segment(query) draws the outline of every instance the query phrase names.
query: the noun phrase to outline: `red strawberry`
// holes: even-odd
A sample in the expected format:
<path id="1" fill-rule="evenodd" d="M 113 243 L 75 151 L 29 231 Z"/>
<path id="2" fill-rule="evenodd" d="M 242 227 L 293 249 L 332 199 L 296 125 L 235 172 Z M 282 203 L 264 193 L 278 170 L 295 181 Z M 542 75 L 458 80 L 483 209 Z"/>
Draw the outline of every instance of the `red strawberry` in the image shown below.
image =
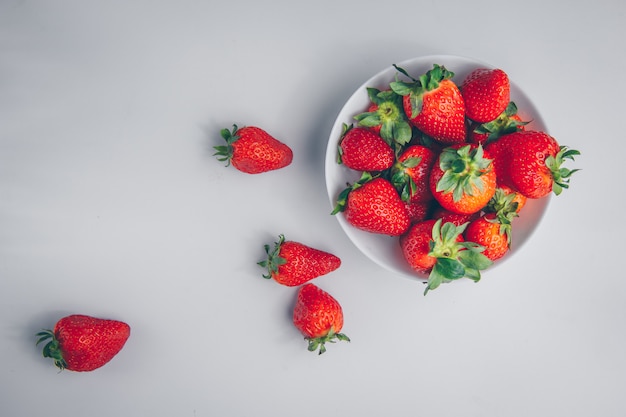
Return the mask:
<path id="1" fill-rule="evenodd" d="M 558 196 L 564 188 L 568 188 L 571 175 L 578 170 L 570 170 L 561 166 L 568 159 L 573 160 L 580 152 L 559 145 L 553 137 L 544 132 L 538 131 L 520 131 L 503 136 L 495 142 L 487 146 L 486 150 L 494 153 L 494 164 L 498 178 L 501 183 L 509 186 L 529 198 L 540 198 L 553 191 Z"/>
<path id="2" fill-rule="evenodd" d="M 510 100 L 510 86 L 509 79 L 506 73 L 500 69 L 492 69 L 480 68 L 471 72 L 459 87 L 465 103 L 466 116 L 473 121 L 480 123 L 484 123 L 492 121 L 504 112 Z"/>
<path id="3" fill-rule="evenodd" d="M 405 113 L 409 119 L 410 123 L 427 135 L 443 143 L 457 143 L 464 142 L 466 137 L 465 114 L 465 107 L 463 99 L 458 87 L 451 79 L 455 73 L 448 71 L 445 67 L 435 64 L 433 68 L 417 79 L 413 78 L 403 69 L 395 66 L 397 70 L 412 79 L 409 83 L 397 81 L 390 83 L 391 89 L 403 97 L 403 105 Z"/>
<path id="4" fill-rule="evenodd" d="M 421 273 L 429 273 L 427 285 L 425 293 L 436 288 L 443 282 L 448 282 L 465 277 L 469 278 L 477 282 L 480 278 L 480 270 L 484 269 L 491 265 L 491 261 L 480 252 L 485 248 L 472 242 L 464 242 L 462 234 L 467 224 L 458 227 L 452 223 L 446 223 L 442 225 L 442 220 L 433 219 L 413 224 L 407 233 L 400 237 L 400 244 L 404 258 L 413 269 Z"/>
<path id="5" fill-rule="evenodd" d="M 430 186 L 432 194 L 442 207 L 454 212 L 464 214 L 471 214 L 479 211 L 487 204 L 495 192 L 496 184 L 496 175 L 489 155 L 480 145 L 468 144 L 449 146 L 443 150 L 433 168 L 430 177 Z"/>
<path id="6" fill-rule="evenodd" d="M 234 124 L 232 132 L 227 129 L 222 129 L 221 134 L 228 144 L 214 147 L 219 161 L 226 161 L 240 171 L 251 174 L 256 174 L 279 169 L 291 164 L 293 157 L 293 152 L 287 145 L 279 141 L 260 128 L 251 126 L 239 128 Z"/>
<path id="7" fill-rule="evenodd" d="M 411 145 L 404 150 L 400 155 L 392 168 L 391 175 L 391 181 L 399 192 L 401 197 L 404 201 L 423 202 L 434 199 L 429 186 L 429 176 L 433 166 L 437 158 L 437 154 L 432 149 L 419 145 Z"/>
<path id="8" fill-rule="evenodd" d="M 339 163 L 343 163 L 347 167 L 355 170 L 364 171 L 382 171 L 390 168 L 393 164 L 395 157 L 393 148 L 378 135 L 374 132 L 366 128 L 348 126 L 344 124 L 344 128 L 338 149 Z"/>
<path id="9" fill-rule="evenodd" d="M 346 221 L 355 227 L 368 232 L 393 236 L 398 236 L 402 234 L 408 229 L 410 222 L 408 214 L 403 202 L 391 182 L 381 177 L 373 178 L 370 173 L 364 172 L 360 180 L 344 190 L 339 196 L 332 214 L 344 211 Z"/>
<path id="10" fill-rule="evenodd" d="M 494 120 L 482 124 L 474 122 L 470 126 L 468 132 L 468 141 L 472 143 L 481 144 L 484 146 L 489 143 L 496 140 L 503 135 L 518 131 L 525 130 L 525 126 L 529 122 L 522 121 L 521 117 L 517 114 L 517 108 L 514 102 L 510 102 L 504 111 Z"/>
<path id="11" fill-rule="evenodd" d="M 367 127 L 382 137 L 387 143 L 392 144 L 405 145 L 411 140 L 412 134 L 412 130 L 403 111 L 402 98 L 391 90 L 387 90 L 381 91 L 375 88 L 367 88 L 368 95 L 371 103 L 366 112 L 359 114 L 354 117 L 357 121 L 359 126 Z"/>
<path id="12" fill-rule="evenodd" d="M 507 222 L 501 222 L 498 218 L 495 213 L 488 213 L 471 222 L 467 227 L 464 235 L 466 240 L 477 243 L 485 248 L 482 253 L 492 261 L 499 259 L 507 253 L 510 247 L 511 237 L 511 224 Z"/>
<path id="13" fill-rule="evenodd" d="M 37 334 L 38 338 L 37 343 L 47 342 L 43 350 L 43 356 L 52 358 L 57 368 L 81 372 L 94 370 L 106 364 L 122 349 L 130 335 L 130 328 L 125 322 L 96 318 L 84 315 L 70 315 L 59 320 L 54 327 L 54 331 L 45 330 Z"/>
<path id="14" fill-rule="evenodd" d="M 329 294 L 313 284 L 304 284 L 298 291 L 296 302 L 293 313 L 293 322 L 295 326 L 304 336 L 308 343 L 308 351 L 315 351 L 319 349 L 320 355 L 326 351 L 325 343 L 334 343 L 337 341 L 351 341 L 346 335 L 340 332 L 343 326 L 344 320 L 342 308 L 338 301 Z"/>
<path id="15" fill-rule="evenodd" d="M 404 204 L 411 223 L 415 223 L 427 219 L 432 205 L 430 201 L 422 202 L 405 201 Z"/>
<path id="16" fill-rule="evenodd" d="M 270 245 L 263 245 L 268 258 L 257 263 L 262 267 L 268 269 L 268 274 L 262 276 L 268 280 L 272 278 L 278 283 L 287 286 L 297 286 L 318 277 L 329 273 L 339 268 L 341 264 L 341 259 L 330 253 L 316 249 L 295 241 L 286 241 L 284 235 L 280 234 L 279 240 L 270 252 Z"/>

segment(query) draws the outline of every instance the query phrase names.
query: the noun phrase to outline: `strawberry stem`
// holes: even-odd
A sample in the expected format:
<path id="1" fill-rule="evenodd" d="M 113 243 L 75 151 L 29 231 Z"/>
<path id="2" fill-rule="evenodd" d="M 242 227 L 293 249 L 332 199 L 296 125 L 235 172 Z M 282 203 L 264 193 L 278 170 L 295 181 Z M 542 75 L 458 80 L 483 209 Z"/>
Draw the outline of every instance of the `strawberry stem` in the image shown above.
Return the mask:
<path id="1" fill-rule="evenodd" d="M 279 256 L 280 249 L 285 240 L 284 234 L 280 234 L 278 242 L 275 242 L 274 248 L 270 250 L 270 245 L 264 245 L 264 249 L 267 255 L 267 259 L 257 262 L 258 265 L 264 268 L 267 268 L 268 272 L 267 274 L 263 274 L 263 278 L 267 279 L 271 279 L 273 274 L 277 274 L 279 266 L 284 264 L 287 262 L 284 258 Z"/>
<path id="2" fill-rule="evenodd" d="M 304 337 L 308 342 L 308 350 L 312 352 L 317 350 L 319 355 L 325 353 L 326 351 L 325 343 L 335 343 L 338 341 L 344 341 L 351 342 L 348 336 L 342 333 L 335 333 L 334 329 L 331 325 L 330 331 L 324 336 L 316 337 L 315 338 L 309 337 Z"/>
<path id="3" fill-rule="evenodd" d="M 53 331 L 47 329 L 37 333 L 38 339 L 35 345 L 39 345 L 40 343 L 47 342 L 44 346 L 42 353 L 44 357 L 48 357 L 53 359 L 55 364 L 61 371 L 67 368 L 67 364 L 63 358 L 62 353 L 59 346 L 59 342 L 54 335 Z"/>

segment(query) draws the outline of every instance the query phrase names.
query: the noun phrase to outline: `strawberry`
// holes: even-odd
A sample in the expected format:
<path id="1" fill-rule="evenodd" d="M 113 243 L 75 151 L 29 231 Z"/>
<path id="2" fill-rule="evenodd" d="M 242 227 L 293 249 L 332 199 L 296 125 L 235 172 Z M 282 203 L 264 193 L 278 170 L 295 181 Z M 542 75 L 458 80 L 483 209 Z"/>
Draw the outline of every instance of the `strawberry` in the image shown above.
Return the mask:
<path id="1" fill-rule="evenodd" d="M 435 64 L 432 69 L 416 79 L 412 77 L 403 69 L 394 65 L 399 72 L 409 77 L 412 81 L 408 82 L 395 81 L 390 83 L 390 88 L 396 93 L 403 96 L 403 106 L 410 123 L 427 135 L 443 143 L 459 143 L 464 142 L 466 137 L 465 114 L 465 107 L 463 99 L 458 86 L 451 80 L 455 73 L 448 71 L 445 67 Z"/>
<path id="2" fill-rule="evenodd" d="M 344 124 L 343 131 L 338 150 L 338 162 L 343 164 L 347 167 L 355 170 L 364 171 L 382 171 L 391 167 L 395 159 L 394 149 L 378 135 L 374 132 L 366 128 L 348 126 Z"/>
<path id="3" fill-rule="evenodd" d="M 358 114 L 354 117 L 357 121 L 359 126 L 368 127 L 378 134 L 389 144 L 405 145 L 411 140 L 412 134 L 411 126 L 406 118 L 403 109 L 402 98 L 394 92 L 390 90 L 385 90 L 381 91 L 375 88 L 368 87 L 367 91 L 371 103 L 366 112 Z"/>
<path id="4" fill-rule="evenodd" d="M 55 325 L 53 330 L 45 330 L 37 334 L 38 338 L 37 343 L 47 342 L 43 349 L 43 356 L 52 358 L 56 366 L 61 370 L 65 369 L 80 372 L 91 371 L 101 367 L 110 361 L 122 349 L 130 335 L 130 328 L 128 324 L 115 320 L 101 319 L 83 315 L 70 315 L 59 320 Z"/>
<path id="5" fill-rule="evenodd" d="M 430 186 L 432 194 L 442 207 L 454 212 L 464 214 L 471 214 L 479 211 L 487 204 L 495 192 L 496 184 L 496 175 L 489 154 L 483 150 L 482 145 L 469 144 L 465 145 L 455 145 L 445 148 L 439 156 L 431 172 L 430 179 Z"/>
<path id="6" fill-rule="evenodd" d="M 399 192 L 401 197 L 404 201 L 423 202 L 434 199 L 429 186 L 429 176 L 433 166 L 437 158 L 437 154 L 431 149 L 427 147 L 419 145 L 411 145 L 400 154 L 391 170 L 391 181 Z"/>
<path id="7" fill-rule="evenodd" d="M 280 284 L 291 287 L 300 285 L 313 279 L 331 272 L 339 268 L 341 264 L 341 259 L 330 253 L 310 247 L 301 243 L 293 241 L 286 241 L 284 235 L 281 234 L 273 249 L 268 245 L 263 245 L 268 258 L 257 263 L 262 267 L 267 268 L 268 273 L 262 276 L 267 279 L 273 279 Z"/>
<path id="8" fill-rule="evenodd" d="M 338 301 L 329 294 L 313 284 L 309 283 L 304 285 L 298 290 L 296 302 L 293 312 L 293 322 L 295 326 L 304 336 L 308 343 L 308 351 L 315 351 L 319 349 L 320 355 L 326 351 L 325 343 L 334 343 L 337 341 L 351 341 L 346 335 L 340 332 L 343 326 L 344 320 L 342 308 Z"/>
<path id="9" fill-rule="evenodd" d="M 479 68 L 471 72 L 459 87 L 465 104 L 466 117 L 474 121 L 480 123 L 484 123 L 492 121 L 504 112 L 510 100 L 510 86 L 509 79 L 506 73 L 500 69 L 495 69 Z"/>
<path id="10" fill-rule="evenodd" d="M 353 226 L 368 232 L 393 236 L 398 236 L 402 234 L 408 229 L 410 221 L 407 211 L 402 200 L 391 182 L 381 177 L 373 177 L 369 172 L 364 172 L 359 180 L 340 193 L 335 208 L 331 214 L 336 214 L 344 211 L 346 221 Z"/>
<path id="11" fill-rule="evenodd" d="M 563 189 L 568 188 L 571 175 L 578 170 L 565 169 L 562 165 L 566 160 L 573 160 L 580 152 L 560 145 L 553 137 L 544 132 L 538 131 L 520 131 L 503 136 L 495 142 L 487 146 L 485 150 L 494 152 L 494 163 L 498 179 L 501 183 L 509 186 L 529 198 L 538 199 L 552 192 L 559 196 Z"/>
<path id="12" fill-rule="evenodd" d="M 470 126 L 468 132 L 468 142 L 485 145 L 495 140 L 504 135 L 518 131 L 525 130 L 525 126 L 529 123 L 522 120 L 517 111 L 517 107 L 514 102 L 510 102 L 502 113 L 494 120 L 482 124 L 474 122 Z"/>
<path id="13" fill-rule="evenodd" d="M 463 241 L 463 233 L 467 224 L 457 226 L 450 222 L 443 224 L 442 220 L 431 219 L 413 224 L 408 232 L 400 237 L 400 244 L 404 258 L 415 271 L 422 273 L 429 273 L 425 294 L 437 288 L 441 283 L 453 281 L 465 277 L 477 282 L 481 279 L 480 271 L 491 265 L 491 261 L 480 252 L 485 249 L 476 243 Z"/>
<path id="14" fill-rule="evenodd" d="M 486 248 L 482 253 L 492 261 L 499 259 L 507 253 L 510 247 L 511 239 L 511 224 L 508 222 L 501 222 L 495 213 L 487 213 L 473 221 L 468 225 L 465 231 L 464 236 L 467 241 L 474 242 Z"/>
<path id="15" fill-rule="evenodd" d="M 220 146 L 214 146 L 215 154 L 220 161 L 227 161 L 227 166 L 232 163 L 233 166 L 240 171 L 251 174 L 256 174 L 279 169 L 287 166 L 291 164 L 293 157 L 293 152 L 287 145 L 279 141 L 263 130 L 257 127 L 251 126 L 239 128 L 234 124 L 232 131 L 225 129 L 221 129 L 221 135 L 228 144 Z"/>
<path id="16" fill-rule="evenodd" d="M 431 201 L 422 202 L 416 201 L 404 201 L 405 208 L 409 217 L 410 223 L 414 223 L 425 220 L 428 217 L 432 207 Z"/>

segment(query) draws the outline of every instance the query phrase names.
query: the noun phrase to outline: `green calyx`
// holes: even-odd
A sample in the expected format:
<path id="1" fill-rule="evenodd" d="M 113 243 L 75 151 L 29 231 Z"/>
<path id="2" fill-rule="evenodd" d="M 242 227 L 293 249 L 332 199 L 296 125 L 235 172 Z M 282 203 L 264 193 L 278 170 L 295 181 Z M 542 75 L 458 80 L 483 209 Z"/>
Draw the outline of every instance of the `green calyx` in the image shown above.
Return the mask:
<path id="1" fill-rule="evenodd" d="M 548 156 L 545 161 L 546 166 L 550 169 L 553 179 L 553 192 L 558 196 L 564 189 L 569 188 L 569 183 L 571 175 L 580 169 L 570 170 L 561 166 L 568 159 L 573 161 L 575 156 L 580 155 L 579 151 L 573 149 L 569 149 L 565 146 L 560 146 L 560 149 L 556 156 Z"/>
<path id="2" fill-rule="evenodd" d="M 233 124 L 232 132 L 227 129 L 221 129 L 220 133 L 222 137 L 226 142 L 226 145 L 222 145 L 214 146 L 215 152 L 212 156 L 216 156 L 219 161 L 227 161 L 227 167 L 230 163 L 233 155 L 233 150 L 232 143 L 239 139 L 239 136 L 235 135 L 238 129 L 237 125 Z"/>
<path id="3" fill-rule="evenodd" d="M 517 107 L 515 103 L 510 101 L 503 113 L 500 114 L 495 120 L 478 125 L 473 131 L 478 134 L 486 134 L 488 135 L 484 143 L 485 145 L 496 140 L 501 136 L 521 130 L 521 128 L 530 122 L 524 121 L 520 121 L 513 118 L 517 113 Z"/>
<path id="4" fill-rule="evenodd" d="M 287 262 L 284 258 L 280 257 L 279 254 L 281 247 L 285 240 L 285 236 L 281 234 L 278 241 L 273 248 L 270 248 L 270 245 L 264 245 L 264 249 L 266 253 L 267 257 L 266 259 L 256 263 L 260 266 L 267 269 L 268 273 L 263 275 L 263 278 L 270 279 L 272 278 L 272 274 L 276 274 L 279 267 Z"/>
<path id="5" fill-rule="evenodd" d="M 376 105 L 376 110 L 359 114 L 354 117 L 360 126 L 366 127 L 370 128 L 380 126 L 380 135 L 391 147 L 395 144 L 402 146 L 406 144 L 411 140 L 412 134 L 412 129 L 406 118 L 402 109 L 402 97 L 390 90 L 381 91 L 375 88 L 367 88 L 367 90 L 370 101 Z"/>
<path id="6" fill-rule="evenodd" d="M 483 254 L 484 247 L 473 242 L 460 242 L 456 239 L 462 234 L 469 223 L 458 226 L 450 222 L 443 224 L 440 218 L 433 227 L 429 255 L 438 258 L 429 275 L 424 295 L 440 286 L 443 282 L 450 282 L 465 277 L 477 282 L 481 279 L 480 270 L 484 270 L 492 264 L 492 261 Z"/>
<path id="7" fill-rule="evenodd" d="M 412 196 L 417 193 L 417 186 L 413 179 L 406 171 L 415 167 L 418 166 L 422 159 L 421 157 L 411 157 L 401 162 L 397 161 L 391 170 L 390 178 L 391 182 L 398 191 L 400 196 L 403 201 L 409 201 Z"/>
<path id="8" fill-rule="evenodd" d="M 305 338 L 308 342 L 308 350 L 312 352 L 317 351 L 319 355 L 320 355 L 326 352 L 325 343 L 335 343 L 338 341 L 345 341 L 350 342 L 349 337 L 342 333 L 335 333 L 334 329 L 331 325 L 329 332 L 324 336 L 314 338 L 306 337 Z"/>
<path id="9" fill-rule="evenodd" d="M 485 187 L 481 177 L 486 171 L 493 160 L 484 157 L 483 149 L 481 145 L 474 147 L 470 145 L 466 145 L 459 148 L 449 147 L 443 150 L 440 157 L 440 168 L 444 173 L 436 186 L 436 192 L 453 193 L 453 199 L 456 203 L 465 195 L 474 195 L 474 189 L 484 193 Z"/>
<path id="10" fill-rule="evenodd" d="M 364 171 L 359 180 L 355 182 L 351 185 L 349 184 L 339 195 L 335 206 L 331 214 L 332 215 L 345 211 L 349 194 L 354 190 L 358 189 L 363 185 L 375 178 L 370 172 Z"/>
<path id="11" fill-rule="evenodd" d="M 454 73 L 448 70 L 442 65 L 434 64 L 432 69 L 423 74 L 417 79 L 409 75 L 406 70 L 393 64 L 394 68 L 400 73 L 410 78 L 411 82 L 407 82 L 399 81 L 396 77 L 396 81 L 390 83 L 390 87 L 392 91 L 401 96 L 405 96 L 409 95 L 411 104 L 412 114 L 409 116 L 412 118 L 416 117 L 421 111 L 423 103 L 423 95 L 428 92 L 436 89 L 442 81 L 453 78 Z"/>
<path id="12" fill-rule="evenodd" d="M 42 352 L 44 357 L 53 359 L 55 365 L 61 370 L 66 370 L 67 364 L 63 358 L 62 353 L 59 346 L 59 343 L 54 334 L 52 330 L 43 330 L 37 334 L 38 339 L 36 345 L 46 342 Z"/>

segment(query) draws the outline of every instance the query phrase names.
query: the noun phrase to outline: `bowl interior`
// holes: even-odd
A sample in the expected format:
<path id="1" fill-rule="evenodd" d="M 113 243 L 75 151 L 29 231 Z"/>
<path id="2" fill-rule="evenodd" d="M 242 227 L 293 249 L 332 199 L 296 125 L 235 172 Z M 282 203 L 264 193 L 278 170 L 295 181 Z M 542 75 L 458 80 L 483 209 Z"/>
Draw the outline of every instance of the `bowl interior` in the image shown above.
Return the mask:
<path id="1" fill-rule="evenodd" d="M 361 173 L 350 169 L 337 163 L 337 148 L 344 123 L 349 125 L 355 123 L 354 116 L 366 110 L 369 104 L 366 87 L 374 87 L 382 90 L 388 88 L 389 83 L 395 79 L 397 70 L 391 65 L 366 81 L 352 94 L 339 113 L 332 128 L 328 142 L 325 161 L 325 173 L 328 195 L 333 208 L 340 192 L 345 189 L 347 183 L 351 183 L 359 179 Z M 411 269 L 403 257 L 397 237 L 386 236 L 362 231 L 347 223 L 342 213 L 338 213 L 336 217 L 343 230 L 358 249 L 376 263 L 393 272 L 415 279 L 426 279 L 427 277 Z M 433 68 L 433 64 L 443 65 L 449 70 L 455 73 L 453 80 L 459 83 L 475 68 L 493 68 L 488 64 L 469 58 L 447 55 L 431 55 L 412 59 L 396 64 L 415 77 Z M 502 258 L 495 262 L 491 269 L 513 256 L 528 239 L 538 225 L 550 199 L 546 197 L 538 200 L 529 199 L 525 206 L 513 223 L 511 250 Z M 547 132 L 546 126 L 536 108 L 524 93 L 511 80 L 511 100 L 517 104 L 519 114 L 523 120 L 530 120 L 526 130 L 539 130 Z"/>

